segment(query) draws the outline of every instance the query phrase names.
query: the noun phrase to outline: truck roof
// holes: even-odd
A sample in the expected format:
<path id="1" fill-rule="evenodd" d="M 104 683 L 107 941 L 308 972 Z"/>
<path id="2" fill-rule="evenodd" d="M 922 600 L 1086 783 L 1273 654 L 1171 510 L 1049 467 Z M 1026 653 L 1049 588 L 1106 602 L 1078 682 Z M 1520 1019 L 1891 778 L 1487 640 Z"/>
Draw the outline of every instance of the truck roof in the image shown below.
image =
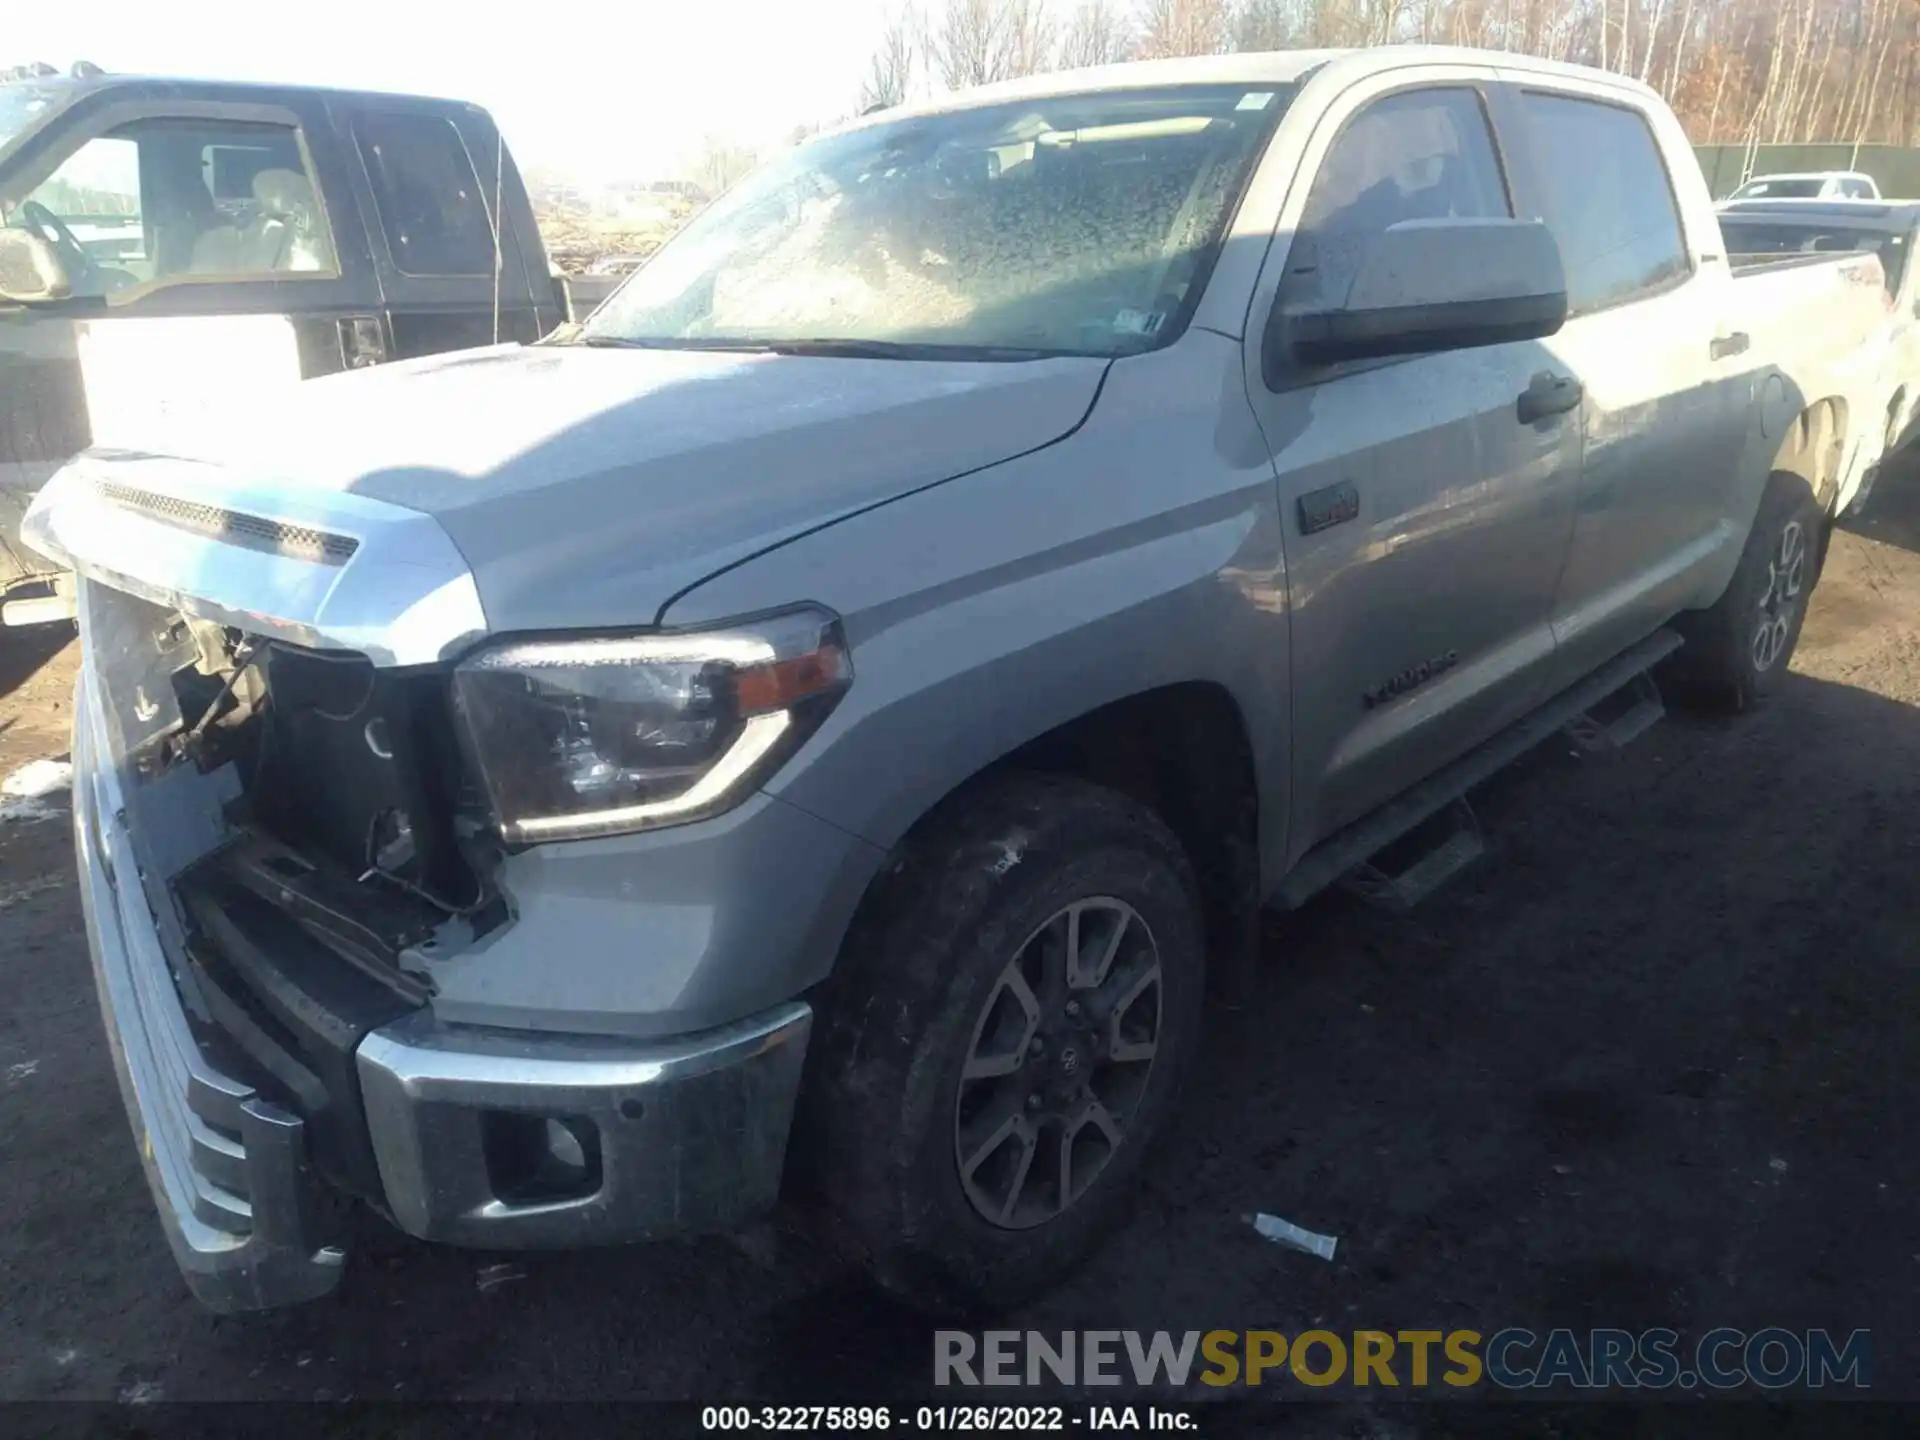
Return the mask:
<path id="1" fill-rule="evenodd" d="M 989 104 L 1097 91 L 1192 84 L 1249 85 L 1299 83 L 1320 70 L 1336 66 L 1356 81 L 1371 74 L 1437 62 L 1465 63 L 1607 87 L 1643 98 L 1658 99 L 1656 91 L 1639 81 L 1608 71 L 1508 52 L 1461 47 L 1412 44 L 1242 53 L 1150 60 L 1036 75 L 958 91 L 924 102 L 869 113 L 843 128 L 852 129 L 909 116 L 932 114 Z"/>
<path id="2" fill-rule="evenodd" d="M 101 73 L 80 75 L 61 74 L 43 75 L 24 74 L 12 80 L 0 79 L 0 91 L 12 86 L 32 87 L 45 93 L 60 108 L 84 95 L 115 89 L 165 89 L 178 93 L 232 96 L 259 96 L 295 93 L 367 100 L 404 100 L 458 107 L 484 114 L 484 106 L 446 97 L 403 92 L 389 92 L 261 81 L 241 81 L 144 74 Z"/>

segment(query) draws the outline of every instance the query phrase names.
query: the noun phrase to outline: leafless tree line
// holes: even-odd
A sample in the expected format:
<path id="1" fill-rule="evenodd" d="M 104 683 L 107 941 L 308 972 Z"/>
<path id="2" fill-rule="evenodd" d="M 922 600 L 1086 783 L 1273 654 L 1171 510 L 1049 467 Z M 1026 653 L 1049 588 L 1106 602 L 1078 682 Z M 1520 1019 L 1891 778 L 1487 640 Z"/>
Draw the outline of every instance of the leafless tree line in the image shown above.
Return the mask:
<path id="1" fill-rule="evenodd" d="M 905 0 L 878 40 L 861 95 L 861 110 L 889 107 L 917 96 L 1039 72 L 1143 58 L 1306 47 L 1421 42 L 1517 51 L 1606 68 L 1643 79 L 1671 101 L 1695 143 L 1766 143 L 1806 140 L 1920 144 L 1920 0 Z"/>

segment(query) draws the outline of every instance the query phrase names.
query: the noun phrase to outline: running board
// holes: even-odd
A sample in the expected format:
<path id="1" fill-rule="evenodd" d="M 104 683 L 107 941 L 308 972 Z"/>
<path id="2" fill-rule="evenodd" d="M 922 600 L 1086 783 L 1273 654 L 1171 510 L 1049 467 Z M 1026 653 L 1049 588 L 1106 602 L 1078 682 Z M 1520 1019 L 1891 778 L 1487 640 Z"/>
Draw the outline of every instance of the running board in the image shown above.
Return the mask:
<path id="1" fill-rule="evenodd" d="M 1276 892 L 1273 903 L 1290 910 L 1362 866 L 1388 846 L 1460 800 L 1466 793 L 1546 740 L 1585 718 L 1609 697 L 1644 678 L 1651 686 L 1650 669 L 1681 646 L 1682 636 L 1664 628 L 1624 652 L 1496 736 L 1390 802 L 1320 843 L 1302 858 Z M 1435 861 L 1433 871 L 1422 870 L 1424 859 L 1391 879 L 1404 882 L 1411 873 L 1415 882 L 1398 893 L 1429 894 L 1439 881 L 1420 887 L 1432 873 L 1445 880 L 1474 857 L 1458 858 L 1471 846 L 1454 838 L 1437 848 L 1456 847 L 1448 857 Z M 1627 712 L 1642 732 L 1652 721 L 1637 702 Z M 1473 824 L 1473 845 L 1480 843 L 1477 823 Z"/>

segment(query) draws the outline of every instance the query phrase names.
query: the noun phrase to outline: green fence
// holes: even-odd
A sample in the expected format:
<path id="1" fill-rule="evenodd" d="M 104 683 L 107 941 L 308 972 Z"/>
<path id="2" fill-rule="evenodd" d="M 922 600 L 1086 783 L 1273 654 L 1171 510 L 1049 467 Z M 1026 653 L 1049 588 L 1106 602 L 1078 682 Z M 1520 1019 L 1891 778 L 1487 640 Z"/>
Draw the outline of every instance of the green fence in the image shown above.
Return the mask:
<path id="1" fill-rule="evenodd" d="M 1752 158 L 1751 174 L 1837 170 L 1857 170 L 1873 177 L 1885 197 L 1920 198 L 1920 149 L 1888 145 L 1839 143 L 1768 144 L 1758 147 Z M 1736 145 L 1712 145 L 1694 147 L 1714 198 L 1723 198 L 1741 183 L 1748 156 L 1744 146 Z"/>

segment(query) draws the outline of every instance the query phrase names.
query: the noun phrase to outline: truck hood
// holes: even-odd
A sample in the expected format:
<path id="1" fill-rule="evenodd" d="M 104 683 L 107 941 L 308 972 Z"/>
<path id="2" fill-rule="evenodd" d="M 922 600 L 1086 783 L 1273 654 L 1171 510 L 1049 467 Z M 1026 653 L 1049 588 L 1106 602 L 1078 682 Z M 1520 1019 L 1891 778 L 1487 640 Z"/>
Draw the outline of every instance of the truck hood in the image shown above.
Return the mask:
<path id="1" fill-rule="evenodd" d="M 139 453 L 90 453 L 75 464 L 102 480 L 304 526 L 363 536 L 355 518 L 394 507 L 433 518 L 469 569 L 490 632 L 651 623 L 678 592 L 775 544 L 868 507 L 1049 444 L 1077 427 L 1094 401 L 1108 362 L 1074 357 L 1011 363 L 883 360 L 664 350 L 505 346 L 405 362 L 291 386 L 245 412 L 178 418 L 154 433 Z M 134 575 L 123 554 L 110 569 L 150 592 L 194 594 L 193 580 L 216 569 L 199 560 L 192 575 Z M 89 537 L 78 525 L 42 525 L 76 561 L 85 561 Z M 225 607 L 262 610 L 257 597 L 232 597 Z M 374 563 L 377 554 L 359 554 L 346 568 Z"/>

